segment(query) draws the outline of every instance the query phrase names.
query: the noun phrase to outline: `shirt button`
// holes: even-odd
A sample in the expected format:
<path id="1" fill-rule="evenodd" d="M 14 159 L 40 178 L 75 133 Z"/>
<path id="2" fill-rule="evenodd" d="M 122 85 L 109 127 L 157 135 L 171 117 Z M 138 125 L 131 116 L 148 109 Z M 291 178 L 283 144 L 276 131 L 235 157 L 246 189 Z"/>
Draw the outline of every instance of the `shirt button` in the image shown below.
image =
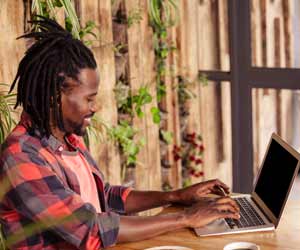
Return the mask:
<path id="1" fill-rule="evenodd" d="M 58 149 L 61 153 L 63 151 L 63 147 L 61 146 L 60 145 Z"/>

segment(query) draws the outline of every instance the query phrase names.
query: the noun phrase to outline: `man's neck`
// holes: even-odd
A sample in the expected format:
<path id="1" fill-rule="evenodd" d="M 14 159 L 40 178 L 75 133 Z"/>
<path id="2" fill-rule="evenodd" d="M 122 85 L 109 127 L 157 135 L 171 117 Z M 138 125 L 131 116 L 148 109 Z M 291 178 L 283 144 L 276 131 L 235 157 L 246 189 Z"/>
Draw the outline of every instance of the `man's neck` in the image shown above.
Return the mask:
<path id="1" fill-rule="evenodd" d="M 51 127 L 51 131 L 53 136 L 58 140 L 65 145 L 66 145 L 66 142 L 64 138 L 65 138 L 66 133 L 61 131 L 58 127 Z"/>

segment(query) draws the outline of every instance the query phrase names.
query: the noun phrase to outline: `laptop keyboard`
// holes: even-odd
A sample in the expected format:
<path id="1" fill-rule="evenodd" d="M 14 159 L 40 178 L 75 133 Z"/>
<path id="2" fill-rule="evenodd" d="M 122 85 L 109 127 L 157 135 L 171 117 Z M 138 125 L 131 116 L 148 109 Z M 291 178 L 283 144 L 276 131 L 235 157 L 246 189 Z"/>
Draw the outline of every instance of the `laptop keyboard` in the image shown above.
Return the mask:
<path id="1" fill-rule="evenodd" d="M 234 198 L 234 199 L 238 204 L 240 208 L 240 219 L 238 220 L 227 218 L 225 220 L 231 229 L 232 228 L 236 228 L 236 227 L 240 228 L 257 226 L 264 225 L 265 223 L 258 213 L 256 211 L 252 206 L 250 202 L 244 197 L 237 197 L 239 198 Z"/>

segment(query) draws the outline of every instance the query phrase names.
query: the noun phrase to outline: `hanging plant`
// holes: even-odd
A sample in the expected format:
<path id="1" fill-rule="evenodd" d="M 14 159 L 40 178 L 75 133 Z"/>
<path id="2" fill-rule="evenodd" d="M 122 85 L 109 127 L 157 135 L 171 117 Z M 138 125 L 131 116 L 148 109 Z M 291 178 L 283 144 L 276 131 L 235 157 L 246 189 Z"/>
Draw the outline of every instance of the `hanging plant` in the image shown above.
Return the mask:
<path id="1" fill-rule="evenodd" d="M 135 114 L 138 118 L 143 118 L 145 114 L 144 113 L 143 108 L 146 104 L 150 104 L 151 103 L 153 98 L 152 97 L 149 91 L 149 87 L 147 86 L 141 86 L 138 90 L 136 94 L 132 95 L 131 91 L 129 86 L 120 81 L 119 81 L 116 86 L 114 90 L 118 108 L 119 112 L 123 114 L 127 114 L 131 116 L 132 118 Z M 151 110 L 153 121 L 155 123 L 159 123 L 160 121 L 159 109 L 155 107 L 152 107 Z"/>
<path id="2" fill-rule="evenodd" d="M 143 138 L 137 141 L 134 141 L 134 137 L 138 132 L 138 130 L 133 128 L 127 121 L 120 121 L 118 125 L 112 126 L 107 123 L 99 117 L 92 117 L 92 124 L 86 132 L 90 135 L 85 138 L 85 143 L 89 145 L 89 138 L 93 138 L 100 142 L 107 142 L 107 138 L 111 142 L 116 144 L 120 148 L 121 152 L 125 157 L 125 166 L 136 164 L 136 159 L 140 149 L 145 143 Z"/>
<path id="3" fill-rule="evenodd" d="M 136 165 L 137 163 L 137 156 L 139 152 L 141 147 L 145 145 L 145 141 L 143 138 L 139 140 L 136 143 L 134 140 L 135 135 L 138 133 L 138 130 L 133 128 L 125 121 L 121 121 L 118 125 L 108 130 L 108 133 L 110 137 L 113 141 L 117 142 L 121 149 L 121 152 L 125 155 L 127 159 L 126 161 L 126 165 Z"/>
<path id="4" fill-rule="evenodd" d="M 179 105 L 180 119 L 180 126 L 182 142 L 181 146 L 174 145 L 173 152 L 173 156 L 175 161 L 181 160 L 182 164 L 183 187 L 188 186 L 192 184 L 191 180 L 191 176 L 198 178 L 204 175 L 203 171 L 201 170 L 203 162 L 203 156 L 204 148 L 202 138 L 200 134 L 196 134 L 195 132 L 186 134 L 186 130 L 189 114 L 190 116 L 189 108 L 186 103 L 197 96 L 191 89 L 197 84 L 202 84 L 202 86 L 206 86 L 208 81 L 207 76 L 202 74 L 196 78 L 198 79 L 190 80 L 182 76 L 177 76 L 178 83 L 174 88 L 177 92 Z"/>
<path id="5" fill-rule="evenodd" d="M 178 21 L 178 16 L 179 18 L 178 11 L 178 2 L 175 0 L 149 0 L 149 14 L 152 27 L 153 26 L 157 29 L 164 30 L 169 27 L 174 26 Z"/>
<path id="6" fill-rule="evenodd" d="M 50 18 L 56 20 L 57 16 L 55 8 L 63 8 L 65 13 L 66 13 L 65 23 L 66 29 L 70 31 L 75 38 L 80 39 L 80 26 L 78 18 L 74 7 L 71 0 L 33 0 L 32 3 L 31 9 L 32 13 L 34 13 L 38 15 Z"/>
<path id="7" fill-rule="evenodd" d="M 169 28 L 175 25 L 178 21 L 179 14 L 176 0 L 149 0 L 148 5 L 150 24 L 153 30 L 153 44 L 155 56 L 156 84 L 156 90 L 158 106 L 160 109 L 159 111 L 155 110 L 157 121 L 160 125 L 159 133 L 160 137 L 160 145 L 161 165 L 165 168 L 169 168 L 170 165 L 167 154 L 168 148 L 168 144 L 171 144 L 173 139 L 173 133 L 169 131 L 165 130 L 167 128 L 166 123 L 167 116 L 166 115 L 166 111 L 163 104 L 163 99 L 166 95 L 166 88 L 165 77 L 167 73 L 166 61 L 170 52 L 176 50 L 176 47 L 167 40 L 168 35 L 167 33 Z M 171 188 L 170 183 L 164 182 L 162 187 L 165 191 Z"/>
<path id="8" fill-rule="evenodd" d="M 126 24 L 128 27 L 129 28 L 133 25 L 139 23 L 143 19 L 142 16 L 142 10 L 139 8 L 135 8 L 131 10 L 130 10 L 128 14 L 127 15 L 120 10 L 119 10 L 113 18 L 113 21 L 117 23 L 124 24 Z"/>
<path id="9" fill-rule="evenodd" d="M 98 37 L 94 31 L 96 24 L 92 21 L 88 21 L 85 26 L 86 27 L 81 28 L 80 25 L 72 0 L 32 0 L 31 12 L 36 15 L 42 16 L 56 20 L 57 18 L 57 9 L 63 8 L 65 15 L 66 13 L 65 22 L 65 28 L 72 34 L 74 38 L 81 40 L 87 35 L 92 35 L 96 39 Z M 87 46 L 90 46 L 92 43 L 91 39 L 87 41 L 84 41 Z M 35 30 L 39 28 L 34 25 Z M 40 18 L 37 16 L 35 16 L 35 18 Z"/>
<path id="10" fill-rule="evenodd" d="M 166 93 L 165 83 L 163 79 L 166 73 L 166 65 L 165 61 L 168 55 L 171 51 L 177 48 L 171 44 L 167 43 L 167 28 L 175 25 L 178 21 L 178 12 L 177 1 L 173 0 L 149 0 L 149 9 L 150 25 L 152 26 L 154 33 L 154 49 L 155 53 L 156 75 L 157 99 L 159 103 Z"/>
<path id="11" fill-rule="evenodd" d="M 173 156 L 175 161 L 182 160 L 182 165 L 183 185 L 185 186 L 190 183 L 190 176 L 199 177 L 205 175 L 201 169 L 203 162 L 203 157 L 204 147 L 202 139 L 202 136 L 193 132 L 194 133 L 186 134 L 183 138 L 182 144 L 180 146 L 174 145 L 173 150 Z"/>

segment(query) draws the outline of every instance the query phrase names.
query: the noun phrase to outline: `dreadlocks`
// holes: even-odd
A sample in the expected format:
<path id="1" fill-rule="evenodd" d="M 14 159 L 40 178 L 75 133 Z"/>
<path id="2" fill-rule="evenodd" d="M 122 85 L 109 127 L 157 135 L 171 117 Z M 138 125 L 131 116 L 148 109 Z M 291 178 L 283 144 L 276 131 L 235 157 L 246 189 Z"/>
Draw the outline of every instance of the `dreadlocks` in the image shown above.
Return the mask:
<path id="1" fill-rule="evenodd" d="M 39 19 L 28 22 L 39 26 L 40 31 L 33 31 L 17 38 L 33 38 L 36 42 L 26 51 L 24 56 L 19 65 L 17 73 L 9 92 L 13 90 L 17 82 L 18 82 L 16 107 L 21 106 L 31 117 L 34 127 L 38 128 L 42 134 L 47 136 L 51 135 L 50 124 L 51 111 L 52 112 L 54 123 L 58 126 L 60 130 L 65 131 L 63 123 L 61 104 L 61 89 L 65 83 L 65 77 L 70 77 L 76 80 L 80 69 L 87 68 L 96 69 L 96 63 L 92 53 L 80 40 L 74 39 L 70 33 L 64 29 L 55 21 L 38 15 Z"/>

